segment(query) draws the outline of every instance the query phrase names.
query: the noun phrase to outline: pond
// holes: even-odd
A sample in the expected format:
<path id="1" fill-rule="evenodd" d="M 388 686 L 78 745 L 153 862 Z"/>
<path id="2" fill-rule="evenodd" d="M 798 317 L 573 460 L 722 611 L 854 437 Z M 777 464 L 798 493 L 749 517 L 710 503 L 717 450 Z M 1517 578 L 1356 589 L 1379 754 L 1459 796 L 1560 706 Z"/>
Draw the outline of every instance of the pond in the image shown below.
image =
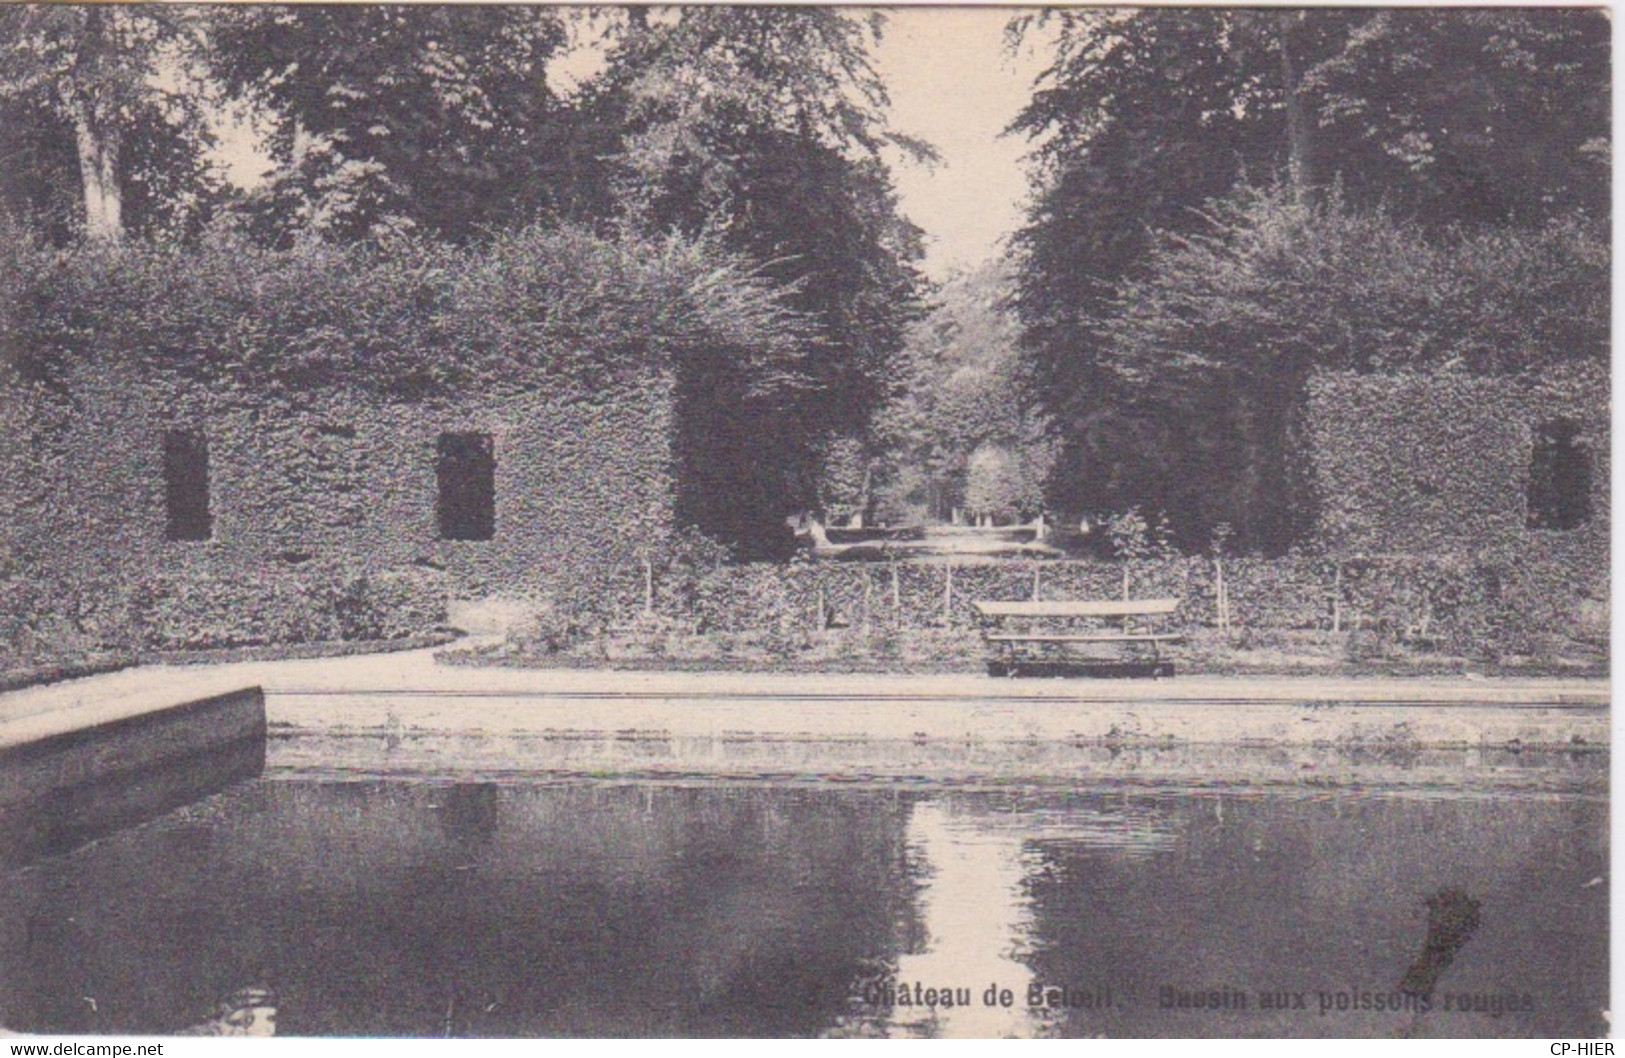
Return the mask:
<path id="1" fill-rule="evenodd" d="M 224 997 L 248 987 L 274 990 L 279 1034 L 334 1036 L 1586 1036 L 1604 1034 L 1608 991 L 1608 811 L 1604 795 L 1477 792 L 1381 794 L 1348 788 L 1229 791 L 1123 786 L 1076 790 L 562 781 L 325 781 L 271 774 L 0 878 L 0 1025 L 25 1032 L 168 1033 L 205 1019 Z"/>

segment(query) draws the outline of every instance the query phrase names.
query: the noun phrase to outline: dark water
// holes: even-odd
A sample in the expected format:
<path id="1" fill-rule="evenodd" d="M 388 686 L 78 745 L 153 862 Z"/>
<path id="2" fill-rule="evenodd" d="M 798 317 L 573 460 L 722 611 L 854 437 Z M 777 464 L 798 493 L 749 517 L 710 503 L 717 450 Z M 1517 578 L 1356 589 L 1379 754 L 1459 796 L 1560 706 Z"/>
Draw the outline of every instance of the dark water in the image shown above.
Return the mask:
<path id="1" fill-rule="evenodd" d="M 1384 796 L 1354 791 L 1229 794 L 1147 790 L 1045 793 L 713 785 L 323 782 L 258 779 L 67 855 L 0 876 L 0 1025 L 35 1032 L 169 1032 L 201 1020 L 224 995 L 250 984 L 276 989 L 281 1034 L 439 1036 L 634 1035 L 1576 1036 L 1603 1033 L 1608 991 L 1607 805 L 1603 797 L 1518 795 Z"/>

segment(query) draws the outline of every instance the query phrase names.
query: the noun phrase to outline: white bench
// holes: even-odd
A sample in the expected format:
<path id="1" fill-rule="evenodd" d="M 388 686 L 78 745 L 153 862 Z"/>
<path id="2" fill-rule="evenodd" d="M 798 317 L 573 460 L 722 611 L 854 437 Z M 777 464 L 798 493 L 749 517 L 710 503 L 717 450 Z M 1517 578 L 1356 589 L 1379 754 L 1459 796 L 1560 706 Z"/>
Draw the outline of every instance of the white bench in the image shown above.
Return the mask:
<path id="1" fill-rule="evenodd" d="M 1073 645 L 1098 643 L 1122 645 L 1134 661 L 1141 647 L 1149 647 L 1151 663 L 1159 672 L 1162 668 L 1160 644 L 1183 640 L 1181 633 L 1158 631 L 1158 621 L 1174 613 L 1182 601 L 1176 598 L 1155 599 L 1110 601 L 1042 601 L 1020 602 L 976 601 L 973 605 L 979 615 L 983 638 L 991 649 L 990 670 L 1014 676 L 1020 668 L 1048 662 L 1082 660 L 1067 650 Z"/>

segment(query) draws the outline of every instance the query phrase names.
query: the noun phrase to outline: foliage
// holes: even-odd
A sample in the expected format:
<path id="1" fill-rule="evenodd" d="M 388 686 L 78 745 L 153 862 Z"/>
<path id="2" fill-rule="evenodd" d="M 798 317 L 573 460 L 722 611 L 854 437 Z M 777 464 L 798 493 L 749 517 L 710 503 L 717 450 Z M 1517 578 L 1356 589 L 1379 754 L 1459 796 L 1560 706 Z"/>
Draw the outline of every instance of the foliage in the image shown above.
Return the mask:
<path id="1" fill-rule="evenodd" d="M 349 247 L 306 243 L 278 252 L 221 231 L 191 250 L 88 243 L 58 252 L 19 237 L 2 240 L 0 409 L 14 442 L 0 459 L 0 482 L 8 499 L 0 560 L 61 589 L 55 611 L 78 623 L 100 611 L 77 602 L 161 575 L 173 582 L 159 611 L 165 639 L 186 639 L 185 608 L 197 601 L 204 640 L 241 639 L 211 608 L 254 569 L 295 571 L 311 558 L 348 557 L 371 574 L 423 565 L 443 568 L 463 590 L 495 589 L 528 580 L 592 582 L 660 549 L 672 526 L 676 470 L 704 457 L 672 429 L 672 390 L 698 359 L 756 383 L 744 396 L 767 407 L 792 386 L 804 328 L 768 284 L 706 238 L 608 239 L 571 227 L 520 231 L 481 248 L 451 248 L 417 240 Z M 434 536 L 435 437 L 446 428 L 497 433 L 498 538 L 487 546 L 438 541 Z M 176 425 L 205 431 L 218 480 L 215 539 L 196 545 L 164 543 L 163 486 L 154 437 Z M 182 590 L 193 579 L 215 586 Z"/>
<path id="2" fill-rule="evenodd" d="M 282 246 L 299 234 L 340 241 L 407 229 L 460 242 L 485 231 L 520 226 L 549 204 L 545 182 L 538 179 L 538 159 L 551 152 L 562 108 L 545 81 L 546 64 L 566 43 L 566 30 L 559 11 L 534 6 L 403 6 L 369 5 L 230 6 L 214 13 L 209 62 L 227 93 L 253 102 L 270 130 L 267 146 L 277 166 L 271 181 L 247 204 L 257 234 Z"/>
<path id="3" fill-rule="evenodd" d="M 444 580 L 427 571 L 396 571 L 369 574 L 336 566 L 314 571 L 284 572 L 266 571 L 250 578 L 213 578 L 158 576 L 130 587 L 124 598 L 124 615 L 137 644 L 148 649 L 196 649 L 265 644 L 400 638 L 424 633 L 444 623 L 446 595 Z"/>
<path id="4" fill-rule="evenodd" d="M 671 571 L 656 593 L 656 616 L 634 618 L 630 605 L 631 583 L 545 612 L 538 628 L 520 637 L 519 652 L 602 660 L 612 648 L 629 665 L 683 650 L 691 661 L 729 659 L 778 668 L 832 662 L 893 672 L 918 665 L 978 668 L 985 656 L 973 600 L 1029 600 L 1037 587 L 1044 599 L 1110 599 L 1119 595 L 1125 563 L 1093 561 L 1002 561 L 979 564 L 885 563 L 703 564 L 682 577 Z M 1562 564 L 1523 556 L 1478 560 L 1449 556 L 1388 556 L 1337 561 L 1301 555 L 1227 560 L 1225 576 L 1231 616 L 1229 631 L 1218 634 L 1217 589 L 1211 561 L 1162 552 L 1149 543 L 1134 565 L 1133 595 L 1182 599 L 1167 628 L 1184 633 L 1192 645 L 1176 648 L 1222 666 L 1235 663 L 1235 650 L 1274 644 L 1333 665 L 1345 648 L 1352 660 L 1396 660 L 1423 654 L 1472 665 L 1517 658 L 1595 657 L 1606 638 L 1606 620 L 1585 613 L 1604 612 L 1607 589 Z"/>
<path id="5" fill-rule="evenodd" d="M 883 147 L 896 144 L 916 156 L 929 157 L 930 149 L 887 126 L 888 93 L 869 56 L 884 31 L 884 15 L 824 8 L 688 7 L 650 17 L 647 12 L 629 14 L 598 91 L 615 96 L 626 132 L 627 197 L 634 202 L 633 211 L 659 216 L 664 208 L 657 202 L 676 175 L 698 194 L 693 213 L 702 216 L 745 203 L 727 203 L 742 165 L 755 161 L 749 155 L 728 150 L 730 130 L 782 135 L 781 148 L 797 139 L 822 146 L 848 159 L 878 159 Z"/>
<path id="6" fill-rule="evenodd" d="M 1045 438 L 1029 440 L 1030 447 L 1014 448 L 983 443 L 972 452 L 966 462 L 964 505 L 968 513 L 1004 521 L 1025 520 L 1041 512 L 1043 508 L 1042 486 L 1047 468 Z"/>
<path id="7" fill-rule="evenodd" d="M 390 571 L 433 572 L 442 588 L 477 594 L 527 585 L 584 584 L 627 568 L 641 555 L 660 548 L 671 524 L 672 497 L 669 395 L 653 377 L 616 391 L 564 389 L 506 397 L 468 392 L 401 404 L 349 387 L 247 399 L 227 381 L 205 382 L 94 364 L 71 371 L 63 390 L 9 385 L 0 407 L 21 420 L 0 463 L 0 484 L 13 502 L 0 521 L 7 565 L 42 591 L 34 601 L 71 624 L 116 645 L 134 633 L 124 616 L 109 625 L 106 600 L 134 585 L 168 583 L 161 616 L 166 639 L 185 639 L 189 628 L 214 641 L 236 620 L 271 629 L 263 608 L 244 616 L 221 615 L 212 605 L 255 583 L 301 585 L 325 563 L 343 563 L 378 589 Z M 436 533 L 436 438 L 439 431 L 473 426 L 490 431 L 496 440 L 496 538 L 483 544 L 441 540 Z M 165 540 L 164 488 L 157 443 L 162 430 L 179 422 L 208 436 L 213 538 L 192 544 Z M 291 613 L 306 614 L 310 607 L 289 587 Z M 340 618 L 348 612 L 342 595 L 331 603 Z M 292 624 L 276 635 L 307 635 Z M 185 623 L 194 603 L 199 625 Z"/>
<path id="8" fill-rule="evenodd" d="M 969 514 L 1006 519 L 1016 515 L 1024 500 L 1030 502 L 1031 497 L 1023 494 L 1016 457 L 1008 448 L 984 444 L 977 447 L 966 460 L 964 503 Z"/>
<path id="9" fill-rule="evenodd" d="M 944 282 L 929 313 L 910 328 L 904 349 L 902 393 L 885 406 L 875 430 L 889 452 L 888 508 L 947 520 L 953 507 L 964 506 L 974 512 L 1031 513 L 1043 507 L 1042 486 L 1055 459 L 1049 421 L 1037 412 L 1034 387 L 1018 347 L 1019 327 L 1007 304 L 1010 277 L 1003 263 L 991 262 Z"/>
<path id="10" fill-rule="evenodd" d="M 0 178 L 0 210 L 32 220 L 59 245 L 78 232 L 117 239 L 128 230 L 144 236 L 191 234 L 223 193 L 220 179 L 205 157 L 212 140 L 205 113 L 209 95 L 200 67 L 206 18 L 202 9 L 167 5 L 8 5 L 0 9 L 0 127 L 4 128 L 5 175 Z"/>
<path id="11" fill-rule="evenodd" d="M 1319 166 L 1326 182 L 1339 179 L 1355 202 L 1368 206 L 1383 200 L 1432 224 L 1509 224 L 1528 227 L 1577 213 L 1599 223 L 1608 216 L 1610 172 L 1610 24 L 1603 11 L 1521 9 L 1440 11 L 1398 10 L 1366 11 L 1336 38 L 1326 57 L 1304 69 L 1302 91 L 1310 100 L 1320 129 Z"/>
<path id="12" fill-rule="evenodd" d="M 1153 244 L 1146 278 L 1123 283 L 1100 322 L 1104 360 L 1131 385 L 1177 390 L 1200 378 L 1224 375 L 1257 387 L 1269 378 L 1300 378 L 1309 367 L 1378 372 L 1451 369 L 1480 374 L 1516 374 L 1562 359 L 1607 360 L 1609 252 L 1602 234 L 1573 220 L 1524 231 L 1492 230 L 1431 238 L 1417 225 L 1398 220 L 1384 210 L 1356 210 L 1334 195 L 1311 205 L 1285 193 L 1245 191 L 1210 205 L 1203 227 L 1186 235 L 1164 234 Z"/>
<path id="13" fill-rule="evenodd" d="M 1148 561 L 1166 562 L 1175 555 L 1169 526 L 1165 516 L 1160 514 L 1153 520 L 1148 520 L 1137 507 L 1111 516 L 1106 526 L 1112 552 L 1122 566 L 1122 598 L 1130 599 L 1133 574 L 1141 572 Z"/>
<path id="14" fill-rule="evenodd" d="M 1061 11 L 1041 16 L 1054 21 L 1054 59 L 1010 129 L 1035 141 L 1033 181 L 1036 194 L 1016 243 L 1020 262 L 1016 304 L 1037 357 L 1038 380 L 1056 413 L 1075 413 L 1096 394 L 1087 325 L 1118 280 L 1138 273 L 1153 231 L 1186 227 L 1187 210 L 1226 193 L 1240 177 L 1272 157 L 1277 142 L 1258 127 L 1263 106 L 1252 99 L 1268 82 L 1248 69 L 1255 50 L 1226 47 L 1243 13 L 1219 10 L 1152 11 Z M 1020 16 L 1011 28 L 1018 35 L 1032 16 Z"/>
<path id="15" fill-rule="evenodd" d="M 476 357 L 519 338 L 618 347 L 631 321 L 630 346 L 679 348 L 680 447 L 687 467 L 683 517 L 765 554 L 784 542 L 783 514 L 816 504 L 820 461 L 833 438 L 868 439 L 871 417 L 895 383 L 893 360 L 916 301 L 921 234 L 900 215 L 882 150 L 898 146 L 920 158 L 930 151 L 887 127 L 885 89 L 869 57 L 884 19 L 819 8 L 683 8 L 583 14 L 526 6 L 284 5 L 231 8 L 21 8 L 1 15 L 16 44 L 0 57 L 0 116 L 22 115 L 13 157 L 26 167 L 9 209 L 66 240 L 61 202 L 39 191 L 71 182 L 39 176 L 73 160 L 74 120 L 91 103 L 129 123 L 151 112 L 176 123 L 138 159 L 122 126 L 99 135 L 101 156 L 178 217 L 169 227 L 194 236 L 215 201 L 192 187 L 188 158 L 208 138 L 198 108 L 220 101 L 250 113 L 275 166 L 267 182 L 232 201 L 206 252 L 265 260 L 253 247 L 305 255 L 309 276 L 286 275 L 265 285 L 303 287 L 310 299 L 291 298 L 292 328 L 314 336 L 322 313 L 332 318 L 318 345 L 354 346 L 367 366 L 332 363 L 326 351 L 284 347 L 281 322 L 256 316 L 257 283 L 220 295 L 240 309 L 193 339 L 160 327 L 174 363 L 196 349 L 216 361 L 215 338 L 277 353 L 278 370 L 312 383 L 325 375 L 374 370 L 403 395 L 436 389 L 482 370 Z M 527 269 L 522 254 L 538 242 L 536 222 L 573 232 L 541 250 L 549 264 L 579 264 L 575 293 L 517 331 L 505 321 L 457 330 L 445 305 L 471 268 L 449 246 L 496 245 L 489 267 Z M 778 305 L 766 316 L 746 310 L 735 329 L 765 340 L 690 343 L 661 337 L 691 303 L 706 302 L 708 333 L 721 333 L 728 315 L 765 297 L 772 286 Z M 549 86 L 547 66 L 569 48 L 573 31 L 605 50 L 605 69 L 567 98 Z M 142 314 L 146 295 L 173 280 L 183 303 L 209 283 L 146 261 L 122 298 L 103 301 Z M 624 293 L 637 297 L 639 320 L 594 313 Z M 594 239 L 633 248 L 622 265 L 604 263 Z M 549 349 L 543 358 L 615 374 L 615 368 Z M 188 74 L 183 91 L 164 85 L 170 67 Z M 221 249 L 221 226 L 237 233 L 231 251 Z M 662 285 L 661 271 L 680 272 L 677 290 Z M 653 262 L 626 291 L 640 256 Z M 411 302 L 414 310 L 392 315 L 380 307 Z"/>
<path id="16" fill-rule="evenodd" d="M 885 90 L 869 59 L 884 19 L 829 8 L 723 7 L 631 11 L 620 24 L 604 72 L 582 92 L 580 129 L 612 163 L 601 177 L 615 190 L 600 207 L 643 230 L 715 231 L 726 245 L 760 263 L 763 274 L 789 290 L 789 304 L 817 324 L 819 343 L 808 348 L 801 372 L 808 383 L 793 400 L 770 416 L 735 399 L 737 386 L 721 375 L 706 374 L 681 391 L 682 417 L 695 432 L 708 435 L 710 465 L 700 469 L 707 483 L 686 514 L 706 530 L 767 555 L 789 544 L 781 523 L 786 512 L 817 506 L 823 458 L 833 438 L 868 438 L 871 418 L 895 383 L 894 359 L 915 302 L 920 232 L 901 217 L 880 148 L 899 142 L 921 154 L 923 149 L 887 128 Z M 606 128 L 620 131 L 613 145 L 602 143 Z"/>
<path id="17" fill-rule="evenodd" d="M 61 603 L 49 586 L 37 578 L 17 575 L 18 571 L 9 568 L 0 578 L 0 685 L 7 683 L 15 670 L 63 665 L 71 668 L 83 665 L 90 659 L 106 650 L 107 644 L 99 637 L 88 632 L 62 613 Z M 117 645 L 127 651 L 130 645 L 126 642 Z"/>
<path id="18" fill-rule="evenodd" d="M 1114 554 L 1124 563 L 1145 559 L 1152 553 L 1150 525 L 1136 507 L 1111 517 L 1107 524 L 1107 531 Z"/>
<path id="19" fill-rule="evenodd" d="M 1278 550 L 1308 537 L 1312 524 L 1304 453 L 1303 390 L 1311 370 L 1327 368 L 1368 373 L 1443 371 L 1507 376 L 1570 360 L 1605 361 L 1608 348 L 1609 253 L 1602 236 L 1579 222 L 1561 222 L 1533 231 L 1482 231 L 1433 236 L 1380 210 L 1354 210 L 1334 194 L 1310 204 L 1281 191 L 1249 192 L 1209 205 L 1203 230 L 1185 235 L 1164 234 L 1155 241 L 1144 278 L 1124 281 L 1097 324 L 1100 361 L 1136 401 L 1185 439 L 1186 492 L 1159 505 L 1188 512 L 1197 523 L 1233 522 L 1244 545 Z"/>
<path id="20" fill-rule="evenodd" d="M 827 443 L 820 482 L 820 506 L 827 512 L 839 511 L 845 514 L 861 514 L 866 504 L 870 477 L 870 460 L 862 439 L 853 437 L 836 437 Z"/>
<path id="21" fill-rule="evenodd" d="M 1599 218 L 1607 210 L 1608 20 L 1596 11 L 1149 10 L 1063 11 L 1017 17 L 1010 32 L 1019 38 L 1036 20 L 1050 22 L 1056 55 L 1012 129 L 1036 140 L 1038 196 L 1021 240 L 1031 255 L 1023 294 L 1059 309 L 1073 292 L 1100 297 L 1117 279 L 1134 274 L 1151 231 L 1185 229 L 1196 219 L 1185 212 L 1246 183 L 1265 184 L 1278 175 L 1296 191 L 1342 186 L 1359 207 L 1387 202 L 1436 226 L 1462 222 L 1536 224 L 1582 209 Z M 1048 292 L 1026 284 L 1045 275 L 1059 283 L 1081 262 L 1084 275 Z M 1294 173 L 1284 164 L 1290 154 L 1302 167 Z"/>
<path id="22" fill-rule="evenodd" d="M 470 263 L 452 297 L 460 318 L 472 329 L 458 337 L 504 366 L 536 359 L 540 350 L 559 349 L 605 370 L 632 357 L 675 366 L 680 373 L 700 361 L 717 362 L 735 379 L 739 394 L 751 406 L 787 400 L 805 384 L 800 370 L 811 329 L 787 304 L 783 291 L 759 273 L 748 259 L 726 251 L 713 237 L 642 237 L 628 230 L 609 240 L 576 226 L 556 229 L 536 227 L 496 239 L 488 249 L 464 255 Z"/>
<path id="23" fill-rule="evenodd" d="M 1065 434 L 1050 501 L 1064 508 L 1145 506 L 1194 511 L 1185 546 L 1201 546 L 1202 524 L 1232 520 L 1242 546 L 1283 548 L 1308 524 L 1292 502 L 1290 411 L 1305 357 L 1376 370 L 1456 359 L 1476 370 L 1519 370 L 1535 360 L 1599 354 L 1608 321 L 1597 278 L 1607 273 L 1606 239 L 1595 234 L 1608 195 L 1607 19 L 1592 11 L 1147 10 L 1050 12 L 1016 19 L 1011 32 L 1018 37 L 1042 20 L 1053 30 L 1054 59 L 1013 128 L 1035 140 L 1034 202 L 1020 234 L 1017 304 L 1040 393 Z M 1260 244 L 1207 243 L 1235 219 L 1210 203 L 1245 201 L 1248 187 L 1265 187 L 1275 220 L 1249 229 L 1276 246 L 1276 266 L 1292 260 L 1314 274 L 1263 264 Z M 1137 384 L 1156 376 L 1168 391 L 1189 382 L 1179 358 L 1201 359 L 1228 348 L 1222 367 L 1174 402 Z M 1175 276 L 1204 253 L 1202 291 Z M 1234 310 L 1226 325 L 1212 311 L 1222 302 Z M 1225 345 L 1201 328 L 1231 329 Z M 1447 306 L 1438 316 L 1424 312 L 1431 297 Z M 1257 284 L 1274 269 L 1268 293 Z"/>
<path id="24" fill-rule="evenodd" d="M 1506 551 L 1564 557 L 1573 569 L 1606 569 L 1608 559 L 1607 472 L 1610 444 L 1607 370 L 1601 363 L 1581 363 L 1547 369 L 1518 379 L 1476 377 L 1457 372 L 1385 377 L 1344 372 L 1319 374 L 1310 381 L 1308 419 L 1314 479 L 1319 483 L 1317 535 L 1336 553 L 1382 553 L 1491 555 Z M 1598 465 L 1589 498 L 1592 516 L 1588 523 L 1568 532 L 1530 530 L 1526 511 L 1534 433 L 1545 423 L 1567 419 L 1578 427 L 1578 442 Z"/>
<path id="25" fill-rule="evenodd" d="M 768 397 L 794 385 L 804 329 L 769 284 L 709 240 L 679 237 L 607 239 L 577 227 L 531 227 L 479 249 L 458 250 L 423 240 L 402 240 L 385 247 L 301 244 L 287 251 L 268 250 L 225 230 L 193 249 L 86 246 L 58 253 L 20 243 L 16 291 L 9 297 L 8 355 L 37 375 L 100 358 L 137 359 L 165 371 L 257 389 L 296 390 L 344 384 L 404 398 L 465 387 L 532 388 L 553 377 L 591 384 L 700 357 L 720 357 L 752 384 L 751 395 Z"/>
<path id="26" fill-rule="evenodd" d="M 9 615 L 0 633 L 0 661 L 47 662 L 61 657 L 110 651 L 175 650 L 270 644 L 396 639 L 422 634 L 445 624 L 447 587 L 442 575 L 426 570 L 367 571 L 335 563 L 297 570 L 260 569 L 229 576 L 157 573 L 128 584 L 89 583 L 67 574 L 0 580 Z"/>

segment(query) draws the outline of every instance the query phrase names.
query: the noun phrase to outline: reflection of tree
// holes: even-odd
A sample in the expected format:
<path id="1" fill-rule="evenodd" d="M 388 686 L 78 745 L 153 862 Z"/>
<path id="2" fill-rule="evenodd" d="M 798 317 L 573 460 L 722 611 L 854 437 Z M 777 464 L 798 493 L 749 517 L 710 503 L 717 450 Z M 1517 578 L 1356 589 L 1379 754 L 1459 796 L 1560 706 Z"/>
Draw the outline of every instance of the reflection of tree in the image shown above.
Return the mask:
<path id="1" fill-rule="evenodd" d="M 1063 1011 L 1048 1028 L 1062 1035 L 1381 1033 L 1395 1027 L 1375 1013 L 1273 1015 L 1256 1010 L 1184 1017 L 1157 1009 L 1157 986 L 1266 988 L 1393 987 L 1396 970 L 1415 958 L 1422 917 L 1414 893 L 1434 892 L 1425 960 L 1452 950 L 1451 991 L 1535 993 L 1533 1015 L 1472 1022 L 1435 1008 L 1427 1024 L 1450 1036 L 1462 1030 L 1550 1036 L 1591 1029 L 1607 991 L 1607 886 L 1583 884 L 1606 872 L 1606 802 L 1598 798 L 1399 798 L 1349 794 L 956 796 L 948 802 L 857 790 L 585 785 L 555 787 L 276 782 L 246 785 L 202 806 L 7 877 L 7 899 L 0 901 L 0 1024 L 44 1031 L 150 1031 L 188 1023 L 201 1003 L 248 979 L 274 984 L 282 1001 L 280 1031 L 296 1034 L 439 1035 L 448 1023 L 461 1035 L 817 1035 L 853 1014 L 852 987 L 885 966 L 895 977 L 948 975 L 950 964 L 1002 959 L 1047 985 L 1110 987 L 1115 1009 Z M 460 857 L 446 836 L 454 818 L 457 833 L 485 834 L 477 857 Z M 95 996 L 99 1021 L 78 997 Z"/>
<path id="2" fill-rule="evenodd" d="M 824 797 L 791 791 L 737 791 L 623 787 L 502 788 L 502 825 L 472 865 L 448 862 L 385 877 L 386 904 L 325 910 L 322 925 L 347 968 L 342 1002 L 325 1004 L 321 1024 L 301 1023 L 301 1031 L 439 1034 L 447 1022 L 460 1035 L 814 1035 L 836 1018 L 861 967 L 892 953 L 903 888 L 896 848 L 901 845 L 903 805 L 868 795 Z M 433 791 L 441 825 L 483 826 L 492 796 L 479 784 Z M 358 834 L 361 855 L 370 857 L 390 826 Z M 365 932 L 347 924 L 347 914 L 367 923 Z"/>
<path id="3" fill-rule="evenodd" d="M 279 1032 L 296 1035 L 439 1036 L 590 1035 L 816 1035 L 837 1021 L 864 969 L 895 960 L 909 913 L 902 851 L 909 801 L 882 792 L 596 785 L 559 786 L 275 782 L 240 788 L 208 821 L 210 855 L 187 855 L 192 828 L 144 827 L 6 880 L 8 898 L 0 903 L 0 1024 L 38 1031 L 161 1031 L 194 1021 L 199 1007 L 243 980 L 264 980 L 279 992 Z M 449 833 L 478 846 L 477 855 L 447 839 Z M 102 1013 L 94 1020 L 84 995 L 95 996 Z"/>
<path id="4" fill-rule="evenodd" d="M 1179 1011 L 1159 1008 L 1159 987 L 1396 992 L 1396 971 L 1416 958 L 1421 915 L 1413 893 L 1451 893 L 1455 878 L 1470 881 L 1475 899 L 1506 910 L 1480 928 L 1465 952 L 1457 945 L 1454 970 L 1463 991 L 1535 994 L 1536 1015 L 1528 1021 L 1466 1021 L 1435 1006 L 1430 1022 L 1443 1035 L 1483 1032 L 1536 1035 L 1587 1026 L 1606 993 L 1606 942 L 1574 943 L 1600 920 L 1600 904 L 1587 910 L 1568 895 L 1604 864 L 1598 802 L 1577 813 L 1568 805 L 1507 797 L 1444 799 L 1333 795 L 1312 798 L 1276 795 L 1131 798 L 1127 805 L 1162 805 L 1180 838 L 1147 857 L 1050 839 L 1033 843 L 1042 863 L 1032 872 L 1035 976 L 1049 982 L 1103 978 L 1123 1005 L 1105 1021 L 1090 1011 L 1067 1012 L 1059 1027 L 1062 1035 L 1299 1035 L 1318 1033 L 1370 1036 L 1403 1030 L 1409 1014 L 1350 1008 L 1321 1015 L 1311 1010 Z M 1430 913 L 1438 943 L 1431 965 L 1472 922 L 1471 905 L 1444 894 Z"/>
<path id="5" fill-rule="evenodd" d="M 636 887 L 618 889 L 616 903 L 638 923 L 621 935 L 630 950 L 594 952 L 598 975 L 607 980 L 639 977 L 645 989 L 666 992 L 665 1011 L 632 1015 L 632 1022 L 658 1034 L 816 1035 L 837 1018 L 850 998 L 850 985 L 868 967 L 895 954 L 904 885 L 898 856 L 907 806 L 876 795 L 833 797 L 800 791 L 656 791 L 658 829 L 647 835 L 663 853 L 657 873 L 643 876 Z"/>

